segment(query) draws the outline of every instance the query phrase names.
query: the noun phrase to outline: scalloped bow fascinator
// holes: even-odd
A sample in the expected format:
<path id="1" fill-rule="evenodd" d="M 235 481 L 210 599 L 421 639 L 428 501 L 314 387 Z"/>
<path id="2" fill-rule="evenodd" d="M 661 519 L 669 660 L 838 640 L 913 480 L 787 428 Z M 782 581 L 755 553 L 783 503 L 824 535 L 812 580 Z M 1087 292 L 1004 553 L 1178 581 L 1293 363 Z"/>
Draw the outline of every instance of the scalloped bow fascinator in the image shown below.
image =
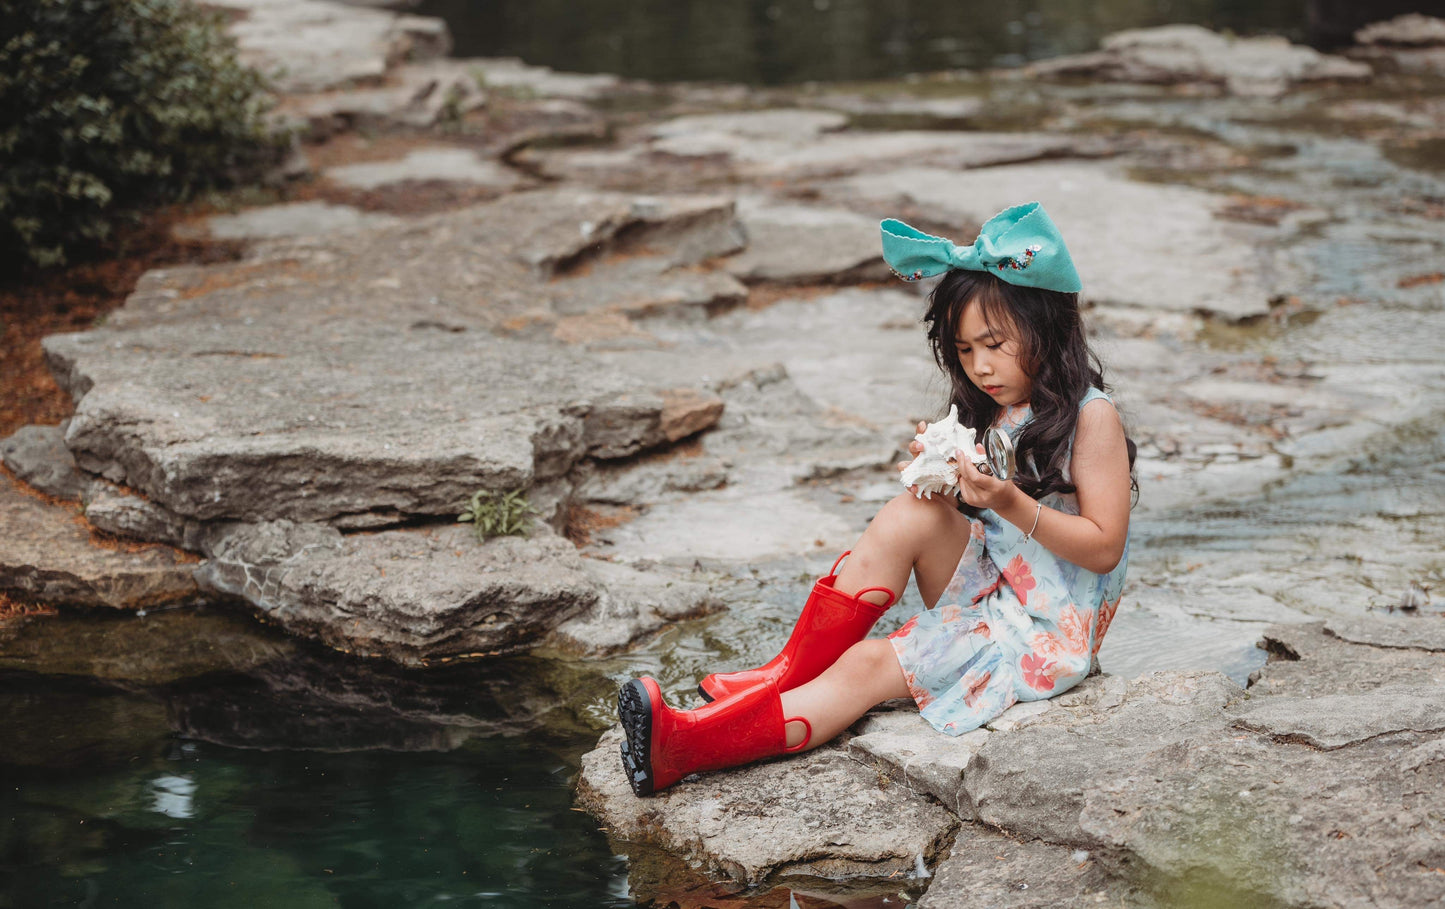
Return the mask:
<path id="1" fill-rule="evenodd" d="M 1009 283 L 1067 293 L 1080 292 L 1082 284 L 1059 230 L 1038 202 L 1028 202 L 1008 208 L 988 220 L 971 246 L 961 247 L 944 238 L 928 235 L 896 219 L 888 219 L 881 222 L 883 256 L 895 274 L 908 282 L 938 275 L 955 268 L 990 273 Z"/>

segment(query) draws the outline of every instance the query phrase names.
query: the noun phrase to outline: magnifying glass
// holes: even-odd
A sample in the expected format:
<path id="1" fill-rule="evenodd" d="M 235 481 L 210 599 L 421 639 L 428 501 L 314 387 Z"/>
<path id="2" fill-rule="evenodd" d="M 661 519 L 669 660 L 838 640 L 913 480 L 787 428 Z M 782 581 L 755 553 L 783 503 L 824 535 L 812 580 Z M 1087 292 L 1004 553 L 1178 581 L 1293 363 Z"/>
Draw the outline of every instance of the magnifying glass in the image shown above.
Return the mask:
<path id="1" fill-rule="evenodd" d="M 991 475 L 1001 480 L 1008 480 L 1015 474 L 1016 466 L 1014 446 L 1008 435 L 996 426 L 985 431 L 984 444 L 986 463 L 979 466 L 980 472 Z"/>

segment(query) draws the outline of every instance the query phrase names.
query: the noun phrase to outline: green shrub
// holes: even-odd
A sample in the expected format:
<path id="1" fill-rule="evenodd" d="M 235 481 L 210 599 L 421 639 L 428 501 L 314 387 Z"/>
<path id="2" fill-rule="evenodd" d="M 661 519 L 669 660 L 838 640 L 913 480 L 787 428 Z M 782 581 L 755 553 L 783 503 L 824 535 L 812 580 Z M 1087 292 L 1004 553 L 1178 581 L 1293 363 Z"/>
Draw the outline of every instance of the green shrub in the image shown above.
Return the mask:
<path id="1" fill-rule="evenodd" d="M 0 0 L 0 260 L 29 260 L 43 266 L 58 264 L 106 239 L 118 219 L 145 206 L 188 198 L 195 193 L 250 178 L 279 157 L 283 140 L 268 129 L 264 117 L 268 101 L 262 77 L 240 64 L 216 14 L 198 9 L 185 0 Z"/>

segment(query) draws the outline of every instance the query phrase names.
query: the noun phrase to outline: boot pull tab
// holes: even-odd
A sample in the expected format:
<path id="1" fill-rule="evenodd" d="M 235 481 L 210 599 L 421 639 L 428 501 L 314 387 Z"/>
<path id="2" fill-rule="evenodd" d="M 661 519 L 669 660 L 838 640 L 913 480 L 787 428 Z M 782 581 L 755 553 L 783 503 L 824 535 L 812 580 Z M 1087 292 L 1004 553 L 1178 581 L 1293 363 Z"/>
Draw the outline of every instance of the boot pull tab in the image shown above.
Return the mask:
<path id="1" fill-rule="evenodd" d="M 887 593 L 888 599 L 880 608 L 885 610 L 891 607 L 897 600 L 897 598 L 891 589 L 883 586 L 876 586 L 862 589 L 851 595 L 856 600 L 861 600 L 864 594 L 877 591 Z"/>
<path id="2" fill-rule="evenodd" d="M 851 554 L 851 550 L 849 550 L 840 555 L 831 568 L 829 573 L 829 577 L 836 577 L 839 565 Z"/>
<path id="3" fill-rule="evenodd" d="M 812 737 L 812 729 L 811 724 L 805 717 L 799 716 L 790 718 L 784 720 L 785 740 L 786 742 L 786 729 L 788 724 L 797 722 L 803 724 L 805 728 L 805 734 L 800 743 L 794 746 L 784 746 L 784 753 L 794 753 L 802 750 L 808 747 Z"/>

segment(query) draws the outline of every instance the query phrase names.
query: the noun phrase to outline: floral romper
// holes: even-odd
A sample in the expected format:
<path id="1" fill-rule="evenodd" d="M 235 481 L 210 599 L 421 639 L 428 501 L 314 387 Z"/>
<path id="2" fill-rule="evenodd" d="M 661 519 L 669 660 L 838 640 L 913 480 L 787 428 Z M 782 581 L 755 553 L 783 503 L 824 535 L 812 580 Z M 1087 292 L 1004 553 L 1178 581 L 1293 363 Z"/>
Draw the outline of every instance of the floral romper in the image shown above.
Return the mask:
<path id="1" fill-rule="evenodd" d="M 1128 560 L 1128 546 L 1116 567 L 1107 574 L 1096 574 L 1057 556 L 991 510 L 984 510 L 971 523 L 970 539 L 952 578 L 934 607 L 914 616 L 889 637 L 921 715 L 937 729 L 953 736 L 968 732 L 993 719 L 1018 701 L 1041 700 L 1063 692 L 1085 678 L 1119 602 Z M 1013 437 L 1033 415 L 1026 404 L 1008 409 L 998 424 Z M 1053 493 L 1042 498 L 1043 505 L 1069 514 L 1079 514 L 1076 495 Z M 1094 399 L 1112 400 L 1103 392 L 1092 387 L 1080 403 L 1080 408 Z"/>

